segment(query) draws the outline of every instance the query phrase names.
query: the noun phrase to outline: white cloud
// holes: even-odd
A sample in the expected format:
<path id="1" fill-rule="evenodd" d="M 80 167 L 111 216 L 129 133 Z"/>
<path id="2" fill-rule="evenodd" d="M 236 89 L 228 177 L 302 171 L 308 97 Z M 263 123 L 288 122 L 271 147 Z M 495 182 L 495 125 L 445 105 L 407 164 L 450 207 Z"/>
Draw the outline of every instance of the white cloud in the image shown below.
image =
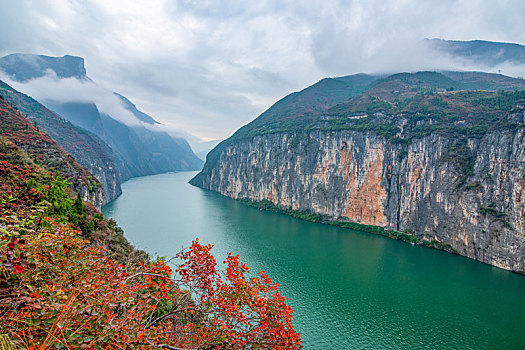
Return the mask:
<path id="1" fill-rule="evenodd" d="M 0 27 L 5 34 L 0 39 L 0 55 L 18 52 L 57 55 L 71 54 L 85 57 L 89 76 L 101 86 L 126 95 L 142 110 L 173 129 L 183 130 L 204 139 L 224 138 L 255 117 L 279 98 L 313 83 L 324 77 L 363 72 L 383 72 L 440 68 L 472 68 L 461 62 L 454 62 L 426 51 L 420 41 L 427 36 L 461 40 L 480 39 L 525 43 L 525 3 L 520 0 L 495 1 L 473 0 L 446 0 L 440 1 L 418 0 L 318 1 L 310 0 L 290 2 L 263 0 L 254 2 L 197 0 L 164 1 L 160 0 L 86 0 L 0 0 Z M 520 67 L 502 67 L 503 73 L 521 75 Z"/>
<path id="2" fill-rule="evenodd" d="M 123 107 L 120 100 L 111 91 L 101 87 L 89 80 L 81 80 L 74 78 L 58 78 L 53 70 L 48 70 L 45 76 L 22 83 L 11 80 L 9 77 L 0 72 L 0 79 L 4 81 L 16 90 L 21 91 L 43 103 L 50 102 L 59 102 L 63 103 L 70 102 L 74 102 L 87 103 L 94 102 L 101 113 L 107 114 L 127 125 L 140 125 L 142 124 L 133 114 Z"/>

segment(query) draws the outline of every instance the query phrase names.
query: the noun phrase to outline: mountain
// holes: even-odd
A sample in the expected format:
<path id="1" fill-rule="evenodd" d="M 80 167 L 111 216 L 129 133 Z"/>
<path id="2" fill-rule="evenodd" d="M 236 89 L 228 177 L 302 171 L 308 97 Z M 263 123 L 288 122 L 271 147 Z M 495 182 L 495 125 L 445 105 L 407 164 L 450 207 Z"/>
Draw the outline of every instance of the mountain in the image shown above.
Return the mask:
<path id="1" fill-rule="evenodd" d="M 71 189 L 78 193 L 87 201 L 100 208 L 102 204 L 103 198 L 102 185 L 92 174 L 76 162 L 73 157 L 66 152 L 53 140 L 48 135 L 44 133 L 28 119 L 13 107 L 2 97 L 0 97 L 0 140 L 2 140 L 2 147 L 10 148 L 9 144 L 4 140 L 7 140 L 26 152 L 33 162 L 40 165 L 47 170 L 53 173 L 59 173 L 69 182 Z"/>
<path id="2" fill-rule="evenodd" d="M 194 154 L 186 140 L 172 137 L 166 132 L 148 129 L 150 124 L 152 129 L 157 122 L 151 118 L 154 122 L 145 124 L 139 123 L 129 126 L 105 113 L 101 113 L 94 103 L 71 102 L 63 103 L 52 101 L 45 101 L 48 106 L 66 119 L 92 133 L 96 135 L 112 148 L 117 169 L 123 181 L 136 177 L 172 171 L 189 170 L 197 170 L 202 168 L 202 161 Z M 140 113 L 132 103 L 125 105 L 131 108 L 130 112 Z"/>
<path id="3" fill-rule="evenodd" d="M 96 171 L 92 162 L 85 161 L 84 165 L 89 169 L 103 182 L 105 190 L 109 190 L 106 198 L 113 199 L 120 194 L 120 180 L 124 181 L 130 178 L 172 171 L 197 170 L 201 169 L 203 162 L 193 152 L 185 139 L 170 136 L 154 118 L 139 110 L 130 100 L 118 93 L 113 93 L 106 97 L 115 99 L 112 103 L 121 104 L 122 112 L 130 115 L 111 115 L 101 112 L 95 101 L 90 101 L 90 96 L 82 96 L 83 103 L 72 97 L 68 100 L 47 99 L 40 101 L 47 107 L 76 126 L 81 128 L 83 133 L 101 145 L 97 148 L 105 148 L 105 154 L 113 159 L 101 167 L 102 171 Z M 77 79 L 80 84 L 90 84 L 90 88 L 98 88 L 86 74 L 83 58 L 71 56 L 57 57 L 23 54 L 13 54 L 0 58 L 0 69 L 15 81 L 30 84 L 32 79 L 38 79 L 53 71 L 58 79 L 69 78 Z M 58 124 L 46 125 L 47 119 L 34 118 L 53 138 L 62 131 L 58 129 L 51 130 Z M 89 152 L 90 148 L 80 147 L 74 150 L 66 148 L 79 159 L 85 159 L 83 152 Z M 116 183 L 101 179 L 113 176 L 115 170 L 120 178 Z M 31 111 L 26 109 L 25 113 L 32 118 Z"/>
<path id="4" fill-rule="evenodd" d="M 522 219 L 525 211 L 525 81 L 495 74 L 472 72 L 419 72 L 394 74 L 389 76 L 355 76 L 325 79 L 302 91 L 288 95 L 212 150 L 208 155 L 203 169 L 190 183 L 265 209 L 282 212 L 310 220 L 368 231 L 408 242 L 446 250 L 505 269 L 525 274 L 525 225 Z"/>
<path id="5" fill-rule="evenodd" d="M 25 82 L 32 79 L 43 77 L 50 70 L 54 72 L 58 78 L 68 78 L 87 79 L 86 72 L 84 65 L 84 59 L 80 57 L 66 55 L 62 57 L 53 57 L 41 55 L 25 54 L 16 53 L 5 56 L 0 59 L 0 69 L 9 75 L 11 79 L 21 82 Z"/>
<path id="6" fill-rule="evenodd" d="M 354 75 L 337 78 L 326 78 L 300 92 L 293 93 L 285 97 L 277 102 L 253 121 L 239 129 L 232 137 L 233 139 L 241 137 L 248 137 L 259 134 L 272 133 L 278 130 L 294 128 L 299 129 L 305 128 L 316 121 L 318 117 L 321 113 L 329 108 L 345 101 L 352 97 L 356 96 L 367 89 L 373 82 L 378 80 L 382 77 L 363 74 Z"/>
<path id="7" fill-rule="evenodd" d="M 525 64 L 525 46 L 520 44 L 500 42 L 495 42 L 479 40 L 465 41 L 460 41 L 437 39 L 425 39 L 425 44 L 443 54 L 447 54 L 454 57 L 463 59 L 490 67 L 494 67 L 503 63 L 518 64 Z"/>
<path id="8" fill-rule="evenodd" d="M 157 124 L 161 124 L 159 122 L 154 119 L 154 118 L 143 112 L 139 111 L 135 105 L 129 100 L 125 97 L 115 92 L 113 94 L 119 98 L 124 108 L 131 112 L 137 119 L 147 124 L 153 125 Z"/>
<path id="9" fill-rule="evenodd" d="M 15 90 L 0 80 L 0 96 L 32 122 L 31 125 L 34 125 L 46 133 L 77 160 L 80 164 L 86 168 L 101 182 L 104 196 L 100 204 L 105 204 L 119 196 L 122 193 L 121 188 L 121 180 L 115 164 L 113 152 L 109 146 L 95 135 L 74 125 L 48 109 L 30 97 Z"/>
<path id="10" fill-rule="evenodd" d="M 75 125 L 98 136 L 103 140 L 105 137 L 105 132 L 97 106 L 92 102 L 64 102 L 45 100 L 42 102 L 46 107 Z"/>
<path id="11" fill-rule="evenodd" d="M 293 328 L 292 310 L 279 293 L 277 284 L 261 272 L 258 277 L 244 276 L 247 267 L 235 259 L 228 262 L 228 268 L 238 271 L 236 283 L 224 279 L 219 271 L 215 270 L 215 259 L 209 251 L 212 245 L 202 246 L 195 240 L 190 248 L 175 255 L 182 260 L 176 267 L 169 266 L 161 259 L 152 259 L 144 252 L 135 250 L 126 239 L 114 220 L 105 218 L 93 205 L 100 201 L 102 193 L 100 184 L 66 152 L 6 101 L 0 97 L 0 329 L 1 349 L 25 349 L 51 347 L 59 343 L 66 348 L 86 348 L 113 349 L 117 346 L 130 349 L 147 348 L 195 349 L 206 347 L 210 344 L 227 344 L 249 344 L 254 348 L 301 349 L 301 338 Z M 171 279 L 172 270 L 188 272 L 185 278 Z M 206 286 L 190 296 L 187 291 L 194 289 L 196 279 Z M 204 310 L 215 317 L 195 317 L 194 309 Z M 187 268 L 197 258 L 199 270 L 206 270 L 203 274 Z M 258 329 L 262 323 L 269 323 L 264 329 Z"/>
<path id="12" fill-rule="evenodd" d="M 475 90 L 490 90 L 505 89 L 503 90 L 522 89 L 525 87 L 525 79 L 517 79 L 500 74 L 495 74 L 480 72 L 454 72 L 446 71 L 441 73 L 459 82 L 467 87 L 467 88 Z"/>

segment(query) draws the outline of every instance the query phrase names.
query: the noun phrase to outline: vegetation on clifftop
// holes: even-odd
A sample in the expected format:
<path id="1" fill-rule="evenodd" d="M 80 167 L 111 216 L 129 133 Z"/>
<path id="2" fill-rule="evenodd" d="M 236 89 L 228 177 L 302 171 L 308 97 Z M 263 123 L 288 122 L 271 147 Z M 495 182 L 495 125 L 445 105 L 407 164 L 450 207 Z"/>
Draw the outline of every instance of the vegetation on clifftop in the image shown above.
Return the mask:
<path id="1" fill-rule="evenodd" d="M 316 130 L 330 131 L 349 130 L 372 132 L 391 138 L 398 136 L 404 139 L 421 137 L 437 131 L 447 135 L 479 136 L 485 134 L 493 124 L 499 121 L 519 101 L 525 98 L 525 81 L 495 74 L 468 72 L 418 72 L 395 74 L 387 77 L 360 75 L 322 80 L 318 83 L 300 92 L 292 94 L 279 101 L 253 121 L 237 131 L 228 141 L 250 139 L 256 136 L 277 133 L 301 133 Z M 491 87 L 491 91 L 479 89 L 486 86 Z M 347 87 L 336 85 L 338 89 L 334 87 L 336 83 Z"/>
<path id="2" fill-rule="evenodd" d="M 416 73 L 400 73 L 385 77 L 360 74 L 337 78 L 324 79 L 302 91 L 290 94 L 277 102 L 253 121 L 239 129 L 228 139 L 222 142 L 209 152 L 203 171 L 194 178 L 190 183 L 198 185 L 217 163 L 224 148 L 233 143 L 269 134 L 289 134 L 297 143 L 313 131 L 329 132 L 345 130 L 371 133 L 384 137 L 392 143 L 407 144 L 413 140 L 434 134 L 453 139 L 480 138 L 492 130 L 503 130 L 514 131 L 525 124 L 510 120 L 507 116 L 519 102 L 525 101 L 525 80 L 512 78 L 497 74 L 474 72 L 418 72 Z"/>

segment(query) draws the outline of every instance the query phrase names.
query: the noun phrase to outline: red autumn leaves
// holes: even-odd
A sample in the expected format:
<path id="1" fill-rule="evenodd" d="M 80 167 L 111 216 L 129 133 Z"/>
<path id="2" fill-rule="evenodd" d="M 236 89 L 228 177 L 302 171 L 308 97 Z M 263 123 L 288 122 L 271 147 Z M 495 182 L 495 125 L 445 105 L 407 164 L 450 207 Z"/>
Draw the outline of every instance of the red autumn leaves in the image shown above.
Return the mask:
<path id="1" fill-rule="evenodd" d="M 210 253 L 211 245 L 202 246 L 196 239 L 188 250 L 177 255 L 184 261 L 176 270 L 182 278 L 183 285 L 189 287 L 192 294 L 196 299 L 199 312 L 207 316 L 212 327 L 219 330 L 228 339 L 232 348 L 238 349 L 250 347 L 294 349 L 301 347 L 300 336 L 293 330 L 292 319 L 292 310 L 285 302 L 285 298 L 279 294 L 277 285 L 263 271 L 259 271 L 258 276 L 247 277 L 250 268 L 239 262 L 239 257 L 228 254 L 225 262 L 226 266 L 226 272 L 217 271 L 215 259 Z"/>
<path id="2" fill-rule="evenodd" d="M 7 334 L 22 347 L 44 348 L 58 344 L 66 348 L 152 348 L 167 345 L 180 348 L 214 347 L 228 349 L 258 348 L 271 349 L 297 349 L 301 347 L 300 337 L 292 327 L 292 311 L 278 291 L 278 286 L 263 272 L 248 278 L 248 267 L 239 262 L 238 256 L 227 255 L 225 271 L 219 271 L 209 245 L 202 246 L 195 240 L 188 250 L 177 255 L 182 261 L 176 268 L 179 278 L 172 277 L 172 269 L 161 260 L 149 263 L 134 262 L 120 263 L 109 258 L 105 248 L 91 246 L 89 242 L 80 238 L 76 229 L 47 217 L 46 223 L 36 234 L 26 234 L 23 239 L 10 242 L 8 249 L 18 249 L 29 263 L 24 272 L 13 267 L 10 281 L 18 286 L 11 296 L 10 307 L 0 314 L 0 333 Z"/>
<path id="3" fill-rule="evenodd" d="M 4 251 L 0 253 L 0 262 L 1 266 L 8 271 L 11 270 L 13 274 L 18 274 L 23 273 L 27 264 L 26 260 L 23 253 L 20 248 L 24 241 L 21 241 L 16 237 L 10 240 L 10 238 L 6 236 L 0 236 L 0 239 L 5 242 L 6 241 L 10 241 L 5 246 Z M 6 232 L 8 231 L 2 230 Z"/>

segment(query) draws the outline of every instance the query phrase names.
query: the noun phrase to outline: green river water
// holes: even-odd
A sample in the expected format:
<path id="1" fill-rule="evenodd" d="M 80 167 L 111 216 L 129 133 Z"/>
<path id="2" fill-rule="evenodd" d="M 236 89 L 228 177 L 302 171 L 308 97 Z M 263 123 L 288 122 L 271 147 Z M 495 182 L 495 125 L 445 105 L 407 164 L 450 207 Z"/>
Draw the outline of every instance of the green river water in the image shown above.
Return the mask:
<path id="1" fill-rule="evenodd" d="M 282 215 L 258 210 L 212 192 L 193 187 L 187 183 L 196 173 L 183 172 L 137 178 L 123 183 L 123 195 L 103 208 L 104 215 L 114 218 L 125 231 L 125 235 L 135 246 L 152 254 L 170 257 L 197 237 L 205 244 L 211 243 L 218 261 L 222 261 L 228 251 L 239 254 L 241 260 L 254 271 L 265 270 L 272 279 L 280 284 L 280 292 L 287 297 L 294 311 L 294 327 L 301 334 L 305 349 L 525 349 L 525 277 L 458 256 L 373 235 L 330 226 L 306 222 Z"/>

